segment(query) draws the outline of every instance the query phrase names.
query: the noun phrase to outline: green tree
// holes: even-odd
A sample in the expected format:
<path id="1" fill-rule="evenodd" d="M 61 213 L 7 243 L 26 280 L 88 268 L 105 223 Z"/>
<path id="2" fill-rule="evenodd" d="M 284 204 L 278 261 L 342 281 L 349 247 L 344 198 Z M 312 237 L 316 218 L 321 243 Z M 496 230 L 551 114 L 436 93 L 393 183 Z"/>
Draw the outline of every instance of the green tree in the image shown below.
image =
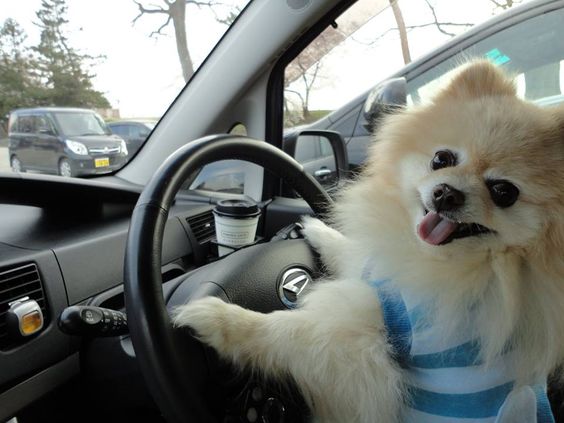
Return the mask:
<path id="1" fill-rule="evenodd" d="M 11 110 L 20 107 L 31 107 L 39 104 L 43 94 L 43 89 L 38 77 L 34 72 L 35 64 L 30 50 L 25 46 L 26 34 L 15 20 L 7 18 L 0 29 L 0 120 L 5 121 L 6 114 Z"/>
<path id="2" fill-rule="evenodd" d="M 110 108 L 110 103 L 101 92 L 94 90 L 91 79 L 95 76 L 84 69 L 92 66 L 97 57 L 80 53 L 69 44 L 65 29 L 68 22 L 66 18 L 67 8 L 65 0 L 42 0 L 41 8 L 35 13 L 39 21 L 34 24 L 41 29 L 40 44 L 33 48 L 37 55 L 38 71 L 43 83 L 46 87 L 45 94 L 41 101 L 43 105 Z"/>

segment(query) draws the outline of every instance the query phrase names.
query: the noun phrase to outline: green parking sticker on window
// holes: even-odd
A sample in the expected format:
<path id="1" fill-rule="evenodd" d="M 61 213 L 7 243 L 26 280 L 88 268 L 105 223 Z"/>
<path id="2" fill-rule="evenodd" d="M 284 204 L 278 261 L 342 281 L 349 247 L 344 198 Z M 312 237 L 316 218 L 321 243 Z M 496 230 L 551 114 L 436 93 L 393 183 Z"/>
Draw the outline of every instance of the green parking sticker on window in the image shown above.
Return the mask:
<path id="1" fill-rule="evenodd" d="M 506 55 L 502 53 L 499 49 L 495 48 L 485 53 L 485 57 L 490 60 L 490 61 L 496 65 L 502 65 L 510 61 L 511 59 Z"/>

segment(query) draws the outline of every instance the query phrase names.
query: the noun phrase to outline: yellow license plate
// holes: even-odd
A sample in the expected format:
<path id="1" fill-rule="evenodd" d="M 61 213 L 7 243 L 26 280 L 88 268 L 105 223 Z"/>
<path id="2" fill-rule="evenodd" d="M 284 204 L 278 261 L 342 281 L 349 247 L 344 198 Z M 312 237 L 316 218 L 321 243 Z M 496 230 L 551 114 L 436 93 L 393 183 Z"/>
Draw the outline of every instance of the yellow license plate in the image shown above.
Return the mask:
<path id="1" fill-rule="evenodd" d="M 97 158 L 94 163 L 96 168 L 102 167 L 106 167 L 110 165 L 110 161 L 109 158 Z"/>

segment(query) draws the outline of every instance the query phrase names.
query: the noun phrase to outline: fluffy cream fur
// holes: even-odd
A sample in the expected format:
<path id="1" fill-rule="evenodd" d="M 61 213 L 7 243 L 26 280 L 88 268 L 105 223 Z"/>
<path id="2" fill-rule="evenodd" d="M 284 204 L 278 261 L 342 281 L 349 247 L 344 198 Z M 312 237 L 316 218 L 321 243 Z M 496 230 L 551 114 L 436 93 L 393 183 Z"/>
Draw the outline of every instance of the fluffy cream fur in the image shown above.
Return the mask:
<path id="1" fill-rule="evenodd" d="M 564 112 L 554 109 L 542 109 L 517 98 L 513 84 L 501 71 L 485 61 L 468 64 L 429 104 L 410 108 L 383 121 L 362 175 L 344 190 L 336 204 L 330 226 L 312 218 L 304 219 L 306 236 L 322 256 L 335 280 L 320 283 L 297 310 L 260 314 L 209 297 L 180 308 L 175 319 L 176 324 L 194 327 L 203 341 L 240 366 L 252 366 L 277 377 L 293 376 L 320 422 L 392 422 L 400 419 L 404 399 L 402 395 L 402 371 L 390 358 L 379 304 L 372 290 L 359 278 L 366 256 L 373 256 L 378 274 L 433 299 L 436 306 L 434 317 L 450 324 L 444 336 L 471 317 L 474 322 L 474 335 L 481 341 L 483 360 L 494 360 L 508 346 L 513 347 L 517 382 L 522 384 L 551 373 L 562 361 L 564 353 L 564 184 Z M 422 241 L 416 233 L 433 187 L 445 182 L 466 193 L 466 203 L 457 220 L 480 223 L 496 233 L 454 240 L 446 245 L 434 246 Z M 508 179 L 520 189 L 518 201 L 509 208 L 499 208 L 491 201 L 485 179 Z M 432 172 L 429 165 L 436 151 L 447 148 L 457 153 L 459 164 Z"/>

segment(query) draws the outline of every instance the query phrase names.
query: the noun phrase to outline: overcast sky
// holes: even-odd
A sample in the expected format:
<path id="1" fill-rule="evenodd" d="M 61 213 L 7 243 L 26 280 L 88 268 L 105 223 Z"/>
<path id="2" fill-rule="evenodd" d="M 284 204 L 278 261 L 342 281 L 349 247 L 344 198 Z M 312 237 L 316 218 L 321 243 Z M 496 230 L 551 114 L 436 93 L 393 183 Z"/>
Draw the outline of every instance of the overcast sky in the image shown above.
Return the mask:
<path id="1" fill-rule="evenodd" d="M 164 37 L 150 38 L 149 34 L 160 27 L 166 20 L 164 15 L 145 15 L 132 26 L 132 21 L 138 14 L 137 5 L 131 0 L 67 0 L 69 24 L 68 24 L 70 44 L 85 53 L 92 55 L 105 55 L 106 57 L 94 70 L 96 77 L 94 83 L 96 89 L 104 92 L 112 106 L 120 109 L 122 117 L 150 117 L 162 115 L 184 84 L 179 63 L 171 24 Z M 195 64 L 199 65 L 226 29 L 226 25 L 218 24 L 210 10 L 189 6 L 187 10 L 187 32 L 189 47 Z M 33 23 L 38 21 L 34 13 L 40 8 L 41 0 L 0 0 L 0 22 L 11 16 L 26 30 L 29 44 L 34 45 L 38 43 L 40 31 Z M 223 0 L 224 3 L 239 5 L 247 3 L 243 0 Z M 146 5 L 163 3 L 159 0 L 144 1 Z"/>
<path id="2" fill-rule="evenodd" d="M 184 84 L 181 74 L 172 27 L 165 32 L 166 36 L 151 39 L 148 35 L 166 21 L 162 15 L 145 15 L 132 26 L 132 21 L 139 12 L 133 0 L 68 0 L 69 39 L 72 46 L 90 55 L 101 54 L 107 56 L 94 70 L 96 77 L 94 81 L 95 88 L 105 93 L 113 107 L 119 108 L 122 117 L 158 117 L 163 113 Z M 391 31 L 373 43 L 374 34 L 382 34 L 396 25 L 391 10 L 386 10 L 371 20 L 340 47 L 334 50 L 324 63 L 316 91 L 312 95 L 312 108 L 328 109 L 337 107 L 400 68 L 403 64 L 397 31 Z M 217 22 L 210 10 L 187 6 L 187 28 L 189 48 L 196 66 L 200 64 L 227 27 Z M 435 7 L 439 20 L 462 23 L 477 23 L 491 17 L 494 10 L 491 0 L 429 0 Z M 11 16 L 26 30 L 29 45 L 37 44 L 40 30 L 31 23 L 36 20 L 35 12 L 40 6 L 40 0 L 1 0 L 0 22 Z M 412 30 L 408 35 L 413 60 L 450 38 L 432 26 Z M 402 0 L 400 4 L 407 25 L 419 25 L 431 22 L 432 16 L 425 0 Z M 224 3 L 243 5 L 246 0 L 223 0 Z M 463 31 L 463 27 L 444 27 L 456 33 Z M 160 4 L 161 0 L 152 0 L 144 4 Z"/>

